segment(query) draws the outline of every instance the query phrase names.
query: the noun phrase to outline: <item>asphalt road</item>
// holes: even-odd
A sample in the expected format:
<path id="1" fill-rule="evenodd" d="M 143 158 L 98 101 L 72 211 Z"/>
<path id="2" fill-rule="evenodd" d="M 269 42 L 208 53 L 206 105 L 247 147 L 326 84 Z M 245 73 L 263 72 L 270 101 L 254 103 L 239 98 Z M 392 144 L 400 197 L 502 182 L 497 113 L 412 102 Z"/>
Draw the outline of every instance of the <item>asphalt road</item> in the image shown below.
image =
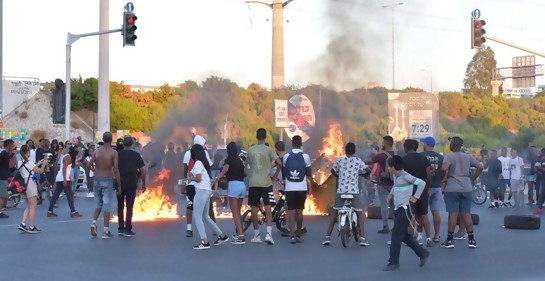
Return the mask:
<path id="1" fill-rule="evenodd" d="M 292 245 L 274 228 L 275 245 L 256 244 L 234 245 L 227 243 L 205 251 L 196 251 L 191 248 L 199 242 L 196 234 L 193 238 L 185 238 L 185 224 L 182 219 L 159 222 L 135 222 L 134 230 L 138 235 L 132 238 L 116 237 L 110 240 L 90 237 L 89 230 L 93 208 L 93 198 L 76 198 L 76 208 L 83 214 L 82 218 L 71 220 L 66 202 L 63 196 L 57 218 L 46 218 L 47 206 L 43 205 L 38 208 L 38 225 L 44 232 L 35 235 L 22 233 L 17 229 L 24 207 L 24 203 L 6 212 L 11 218 L 0 220 L 0 263 L 1 267 L 0 280 L 159 280 L 361 280 L 496 280 L 545 280 L 543 230 L 509 230 L 502 228 L 504 215 L 515 212 L 510 209 L 487 210 L 487 205 L 474 206 L 474 213 L 481 215 L 481 223 L 474 229 L 479 248 L 467 249 L 467 240 L 457 240 L 455 249 L 444 249 L 437 245 L 430 249 L 431 255 L 424 268 L 418 267 L 418 259 L 408 247 L 402 246 L 399 272 L 382 272 L 389 256 L 388 235 L 376 233 L 381 226 L 381 220 L 366 220 L 365 225 L 370 247 L 361 247 L 353 243 L 347 248 L 343 248 L 338 237 L 333 238 L 332 245 L 326 247 L 321 245 L 328 217 L 305 217 L 308 231 L 304 243 Z M 219 219 L 219 226 L 228 234 L 232 234 L 234 229 L 232 219 Z M 446 238 L 446 220 L 443 220 L 442 238 Z M 117 229 L 117 224 L 112 224 L 113 234 Z M 527 207 L 523 212 L 530 213 L 531 209 Z"/>

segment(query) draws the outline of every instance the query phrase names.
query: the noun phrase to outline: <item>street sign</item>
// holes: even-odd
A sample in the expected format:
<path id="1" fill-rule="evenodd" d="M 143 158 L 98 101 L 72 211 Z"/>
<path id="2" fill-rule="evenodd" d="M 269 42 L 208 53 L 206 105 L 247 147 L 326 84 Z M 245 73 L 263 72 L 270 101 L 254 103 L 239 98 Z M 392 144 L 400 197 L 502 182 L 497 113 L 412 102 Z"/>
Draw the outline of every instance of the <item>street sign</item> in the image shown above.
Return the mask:
<path id="1" fill-rule="evenodd" d="M 127 4 L 126 2 L 125 8 L 124 6 L 125 12 L 130 13 L 132 13 L 134 10 L 134 4 L 132 2 L 128 2 Z"/>
<path id="2" fill-rule="evenodd" d="M 0 129 L 0 137 L 5 140 L 6 139 L 11 139 L 15 141 L 24 142 L 28 139 L 26 138 L 27 134 L 27 130 L 25 129 L 1 128 L 3 129 Z"/>
<path id="3" fill-rule="evenodd" d="M 472 11 L 472 18 L 475 19 L 479 19 L 481 15 L 481 11 L 478 9 L 476 9 Z"/>

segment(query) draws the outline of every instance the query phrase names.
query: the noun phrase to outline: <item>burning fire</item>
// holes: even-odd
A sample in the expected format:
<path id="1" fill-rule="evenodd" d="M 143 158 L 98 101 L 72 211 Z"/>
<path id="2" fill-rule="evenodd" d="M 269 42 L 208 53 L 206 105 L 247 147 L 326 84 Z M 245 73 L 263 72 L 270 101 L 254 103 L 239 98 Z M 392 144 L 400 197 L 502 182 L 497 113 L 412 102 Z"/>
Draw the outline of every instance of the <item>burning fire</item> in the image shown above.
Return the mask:
<path id="1" fill-rule="evenodd" d="M 177 210 L 177 204 L 172 204 L 168 196 L 164 193 L 163 188 L 164 190 L 163 182 L 168 179 L 170 175 L 170 171 L 164 168 L 153 182 L 155 186 L 154 188 L 150 188 L 136 197 L 133 210 L 133 221 L 150 221 L 166 219 L 178 219 L 179 217 Z"/>
<path id="2" fill-rule="evenodd" d="M 311 194 L 309 194 L 305 203 L 304 215 L 322 215 L 325 213 L 320 212 L 315 202 L 316 202 L 316 198 Z"/>
<path id="3" fill-rule="evenodd" d="M 322 149 L 319 150 L 320 157 L 314 162 L 316 166 L 313 170 L 313 176 L 314 180 L 318 185 L 322 185 L 328 179 L 330 175 L 330 171 L 334 163 L 340 156 L 344 155 L 344 147 L 342 135 L 339 124 L 334 123 L 330 125 L 327 137 L 323 139 Z"/>

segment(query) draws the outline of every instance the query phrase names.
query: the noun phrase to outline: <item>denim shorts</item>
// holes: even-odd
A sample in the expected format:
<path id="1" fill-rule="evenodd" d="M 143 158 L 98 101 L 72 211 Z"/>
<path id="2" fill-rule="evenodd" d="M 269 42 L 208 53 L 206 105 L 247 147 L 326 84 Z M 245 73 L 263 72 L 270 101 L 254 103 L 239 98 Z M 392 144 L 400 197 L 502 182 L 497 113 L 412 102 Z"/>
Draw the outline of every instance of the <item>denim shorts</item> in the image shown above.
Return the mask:
<path id="1" fill-rule="evenodd" d="M 237 198 L 245 198 L 246 192 L 246 187 L 243 181 L 229 181 L 228 184 L 228 189 L 227 193 L 228 197 Z"/>
<path id="2" fill-rule="evenodd" d="M 449 213 L 471 213 L 472 196 L 473 192 L 446 192 L 445 195 L 446 211 Z"/>
<path id="3" fill-rule="evenodd" d="M 444 209 L 444 204 L 445 206 L 444 200 L 442 194 L 442 188 L 431 187 L 430 189 L 429 187 L 429 203 L 431 211 L 440 211 Z"/>
<path id="4" fill-rule="evenodd" d="M 114 185 L 114 178 L 99 178 L 95 177 L 94 182 L 94 191 L 96 204 L 96 208 L 101 209 L 105 212 L 110 212 L 111 208 L 111 203 L 113 199 L 113 196 L 115 192 Z"/>

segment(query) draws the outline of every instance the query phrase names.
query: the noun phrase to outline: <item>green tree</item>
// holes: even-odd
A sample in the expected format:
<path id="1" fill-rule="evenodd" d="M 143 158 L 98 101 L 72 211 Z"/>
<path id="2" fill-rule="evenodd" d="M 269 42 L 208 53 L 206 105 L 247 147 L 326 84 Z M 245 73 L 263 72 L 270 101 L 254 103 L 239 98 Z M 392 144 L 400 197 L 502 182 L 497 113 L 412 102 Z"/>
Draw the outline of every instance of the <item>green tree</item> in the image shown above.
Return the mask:
<path id="1" fill-rule="evenodd" d="M 493 50 L 489 47 L 481 49 L 478 49 L 472 59 L 469 63 L 466 70 L 466 74 L 464 80 L 464 88 L 469 89 L 470 93 L 475 94 L 482 96 L 487 95 L 491 95 L 492 91 L 491 81 L 497 64 L 494 54 Z"/>

